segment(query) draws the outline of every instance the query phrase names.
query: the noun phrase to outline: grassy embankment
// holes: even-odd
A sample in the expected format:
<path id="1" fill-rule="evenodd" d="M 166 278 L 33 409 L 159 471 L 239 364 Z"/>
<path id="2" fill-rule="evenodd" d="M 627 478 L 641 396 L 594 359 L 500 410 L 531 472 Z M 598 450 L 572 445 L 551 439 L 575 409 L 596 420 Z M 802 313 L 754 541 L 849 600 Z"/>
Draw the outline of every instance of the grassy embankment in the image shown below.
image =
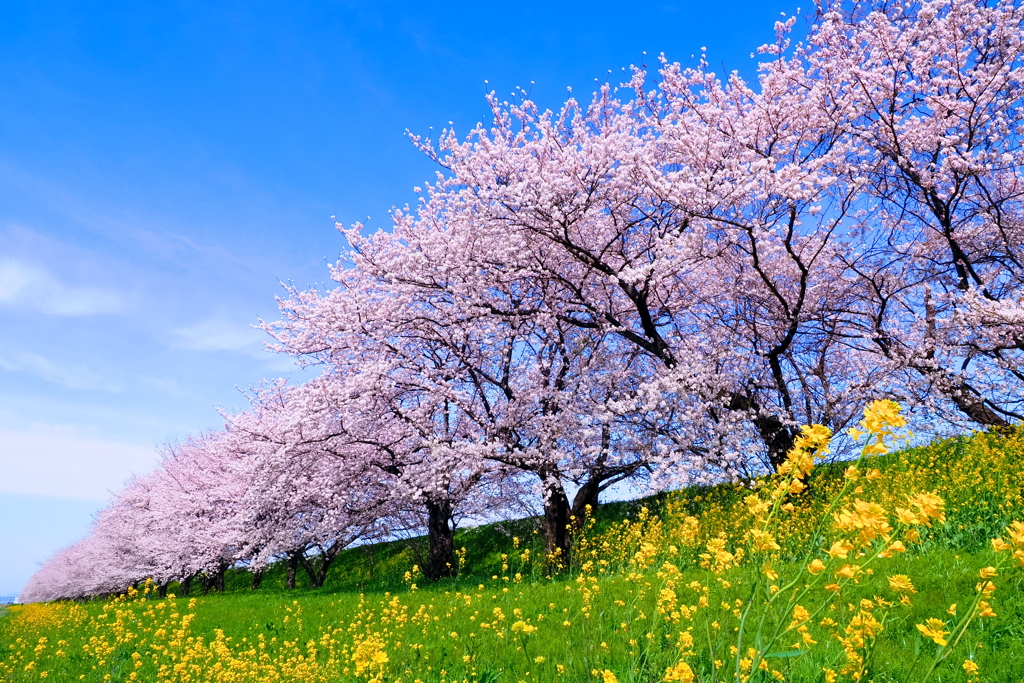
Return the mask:
<path id="1" fill-rule="evenodd" d="M 791 477 L 766 480 L 753 490 L 734 485 L 690 489 L 635 504 L 604 505 L 594 515 L 570 569 L 549 577 L 531 519 L 460 532 L 457 543 L 466 554 L 460 577 L 431 586 L 409 573 L 420 551 L 414 543 L 390 543 L 346 551 L 324 589 L 283 591 L 283 569 L 269 571 L 261 590 L 250 593 L 245 572 L 230 575 L 227 594 L 163 600 L 144 595 L 103 602 L 16 606 L 0 624 L 0 680 L 171 681 L 583 681 L 742 680 L 1007 681 L 1024 681 L 1024 571 L 1011 560 L 1014 547 L 997 554 L 989 543 L 1013 521 L 1024 519 L 1024 438 L 978 435 L 863 461 L 855 476 L 844 476 L 842 465 L 815 469 L 802 492 Z M 906 501 L 917 493 L 934 493 L 945 501 L 941 512 L 926 498 L 916 507 Z M 994 566 L 997 575 L 983 580 L 978 570 Z"/>

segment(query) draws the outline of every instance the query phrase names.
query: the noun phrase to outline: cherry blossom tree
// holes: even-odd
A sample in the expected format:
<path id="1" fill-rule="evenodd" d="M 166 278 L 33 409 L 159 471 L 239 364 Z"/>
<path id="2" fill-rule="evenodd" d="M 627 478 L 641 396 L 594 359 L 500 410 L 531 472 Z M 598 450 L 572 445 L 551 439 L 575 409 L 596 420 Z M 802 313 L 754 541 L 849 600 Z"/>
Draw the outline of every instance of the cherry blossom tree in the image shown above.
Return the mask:
<path id="1" fill-rule="evenodd" d="M 661 472 L 688 472 L 710 467 L 733 469 L 749 435 L 761 441 L 769 462 L 778 462 L 789 447 L 797 423 L 815 421 L 841 426 L 849 419 L 851 398 L 877 382 L 869 373 L 839 372 L 866 366 L 838 358 L 847 350 L 834 343 L 837 322 L 829 317 L 850 295 L 850 286 L 834 276 L 835 235 L 844 225 L 857 188 L 838 182 L 846 151 L 837 143 L 841 133 L 825 114 L 807 116 L 807 102 L 818 96 L 788 87 L 801 63 L 781 57 L 766 66 L 757 93 L 736 76 L 723 86 L 703 66 L 689 71 L 665 64 L 660 91 L 644 93 L 644 72 L 635 76 L 636 98 L 622 102 L 606 87 L 586 109 L 571 99 L 559 113 L 542 112 L 530 101 L 511 106 L 491 99 L 495 122 L 489 130 L 478 126 L 464 142 L 447 132 L 436 145 L 420 145 L 446 169 L 413 212 L 396 212 L 393 234 L 362 238 L 358 226 L 346 233 L 355 250 L 355 271 L 368 271 L 405 295 L 415 288 L 424 305 L 449 307 L 435 325 L 465 325 L 465 318 L 487 317 L 492 326 L 516 326 L 597 340 L 630 369 L 631 396 L 616 399 L 624 414 L 665 415 L 653 433 L 674 438 L 646 444 L 649 452 L 663 454 Z"/>
<path id="2" fill-rule="evenodd" d="M 162 584 L 202 575 L 215 588 L 228 566 L 285 560 L 321 585 L 336 554 L 352 543 L 385 537 L 420 517 L 429 541 L 426 575 L 438 579 L 455 571 L 453 531 L 459 518 L 493 519 L 507 514 L 527 484 L 542 501 L 549 554 L 569 553 L 571 521 L 614 485 L 641 481 L 659 487 L 755 474 L 780 464 L 802 423 L 823 423 L 839 431 L 866 399 L 882 394 L 912 401 L 934 416 L 999 428 L 1024 420 L 1024 148 L 1024 10 L 1012 0 L 859 1 L 821 3 L 802 41 L 792 41 L 795 17 L 776 23 L 776 41 L 761 48 L 756 79 L 714 74 L 704 56 L 688 68 L 662 58 L 656 71 L 636 67 L 623 87 L 604 86 L 585 104 L 571 97 L 558 111 L 545 111 L 525 96 L 512 103 L 488 97 L 494 121 L 461 137 L 451 130 L 416 144 L 442 167 L 416 206 L 393 211 L 393 228 L 367 236 L 361 224 L 343 230 L 351 248 L 330 272 L 338 286 L 328 291 L 290 289 L 279 322 L 262 324 L 283 351 L 324 370 L 306 384 L 267 383 L 252 392 L 253 408 L 227 417 L 227 428 L 169 448 L 158 471 L 130 483 L 98 517 L 91 536 L 54 556 L 25 589 L 29 600 L 113 592 L 149 576 Z"/>
<path id="3" fill-rule="evenodd" d="M 489 507 L 484 496 L 471 499 L 470 493 L 486 484 L 494 473 L 481 467 L 479 458 L 470 455 L 478 445 L 467 436 L 457 413 L 417 391 L 414 375 L 385 371 L 384 358 L 369 353 L 343 371 L 341 367 L 297 387 L 278 384 L 262 388 L 253 396 L 256 409 L 231 420 L 233 431 L 244 432 L 270 446 L 269 454 L 261 458 L 262 480 L 271 484 L 256 489 L 260 504 L 267 504 L 265 490 L 271 491 L 271 498 L 300 496 L 308 504 L 311 496 L 320 498 L 317 505 L 334 517 L 333 524 L 354 538 L 378 535 L 408 523 L 410 508 L 424 511 L 429 551 L 424 573 L 432 579 L 450 575 L 457 569 L 454 553 L 454 525 L 459 515 L 479 513 L 478 507 Z M 323 477 L 304 492 L 295 491 L 305 477 Z M 269 543 L 261 553 L 279 546 Z"/>
<path id="4" fill-rule="evenodd" d="M 93 534 L 57 552 L 30 579 L 18 597 L 21 603 L 82 599 L 94 596 L 116 594 L 138 580 L 135 572 L 131 571 L 137 564 L 138 558 L 131 547 L 112 542 L 109 537 Z"/>
<path id="5" fill-rule="evenodd" d="M 204 588 L 223 590 L 224 572 L 241 559 L 242 539 L 246 527 L 241 506 L 248 482 L 241 476 L 243 455 L 232 449 L 222 430 L 191 438 L 180 444 L 168 447 L 158 470 L 145 480 L 149 490 L 148 513 L 151 520 L 145 538 L 140 540 L 140 546 L 148 549 L 148 554 L 161 558 L 163 572 L 153 577 L 161 583 L 174 578 L 187 584 L 193 576 L 204 575 Z"/>
<path id="6" fill-rule="evenodd" d="M 514 305 L 520 290 L 534 286 L 529 277 L 517 277 L 487 288 L 465 263 L 446 263 L 435 256 L 466 248 L 463 233 L 423 230 L 413 224 L 410 231 L 381 233 L 359 245 L 356 268 L 337 267 L 333 274 L 342 286 L 328 293 L 293 291 L 291 298 L 283 303 L 284 321 L 266 327 L 281 341 L 281 349 L 328 365 L 351 397 L 368 393 L 358 386 L 369 382 L 377 399 L 389 395 L 382 385 L 401 390 L 366 412 L 373 419 L 411 401 L 418 409 L 402 408 L 401 420 L 417 420 L 440 434 L 460 467 L 488 473 L 487 479 L 499 490 L 519 472 L 535 477 L 543 498 L 549 552 L 568 552 L 570 518 L 581 518 L 586 504 L 596 504 L 599 492 L 645 468 L 647 445 L 629 437 L 636 432 L 613 427 L 622 417 L 611 404 L 629 382 L 630 363 L 610 348 L 611 335 L 586 330 L 557 319 L 495 313 L 496 306 Z M 574 505 L 570 506 L 565 490 L 567 482 L 578 487 Z M 456 468 L 445 462 L 436 472 L 446 477 Z M 429 430 L 418 427 L 419 438 L 425 439 Z M 422 406 L 436 406 L 426 414 L 419 411 Z M 442 280 L 451 288 L 447 291 L 437 285 Z M 507 502 L 498 496 L 499 509 Z"/>
<path id="7" fill-rule="evenodd" d="M 242 555 L 247 558 L 257 586 L 266 563 L 279 560 L 288 562 L 287 586 L 294 588 L 296 569 L 301 565 L 307 573 L 311 587 L 322 587 L 329 569 L 341 550 L 356 543 L 385 538 L 397 517 L 394 496 L 371 462 L 357 458 L 339 458 L 329 442 L 332 437 L 324 432 L 322 418 L 307 396 L 315 391 L 317 381 L 305 387 L 288 387 L 283 381 L 266 384 L 253 393 L 252 408 L 228 417 L 227 436 L 235 452 L 245 453 L 244 476 L 247 486 L 240 505 L 244 534 Z"/>
<path id="8" fill-rule="evenodd" d="M 186 594 L 193 578 L 201 574 L 208 576 L 208 588 L 223 588 L 223 571 L 237 559 L 238 528 L 233 525 L 241 492 L 217 446 L 216 435 L 206 435 L 169 448 L 156 472 L 130 481 L 97 516 L 87 538 L 57 554 L 30 582 L 25 593 L 33 599 L 79 598 L 100 594 L 115 594 L 151 578 L 162 588 L 172 581 L 181 581 Z"/>
<path id="9" fill-rule="evenodd" d="M 851 149 L 850 172 L 866 182 L 867 197 L 859 239 L 853 243 L 844 263 L 860 280 L 859 325 L 867 348 L 907 374 L 906 391 L 924 404 L 941 409 L 945 404 L 977 424 L 1003 427 L 1024 417 L 1021 364 L 1024 335 L 1022 308 L 1024 221 L 1021 142 L 1024 63 L 1024 10 L 1014 2 L 946 2 L 868 3 L 825 5 L 811 39 L 821 79 L 855 146 Z"/>

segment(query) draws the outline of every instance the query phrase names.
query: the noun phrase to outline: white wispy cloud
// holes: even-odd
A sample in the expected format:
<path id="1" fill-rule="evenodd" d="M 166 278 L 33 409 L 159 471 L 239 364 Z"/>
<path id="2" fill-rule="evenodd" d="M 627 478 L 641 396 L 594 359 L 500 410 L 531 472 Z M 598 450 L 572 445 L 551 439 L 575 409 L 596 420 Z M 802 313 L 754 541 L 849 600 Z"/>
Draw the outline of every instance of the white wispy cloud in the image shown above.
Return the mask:
<path id="1" fill-rule="evenodd" d="M 266 334 L 250 325 L 239 324 L 220 318 L 212 318 L 191 325 L 174 329 L 171 345 L 176 348 L 194 351 L 224 351 L 238 353 L 258 361 L 265 372 L 274 373 L 290 373 L 300 371 L 294 359 L 289 356 L 268 351 L 265 344 L 269 339 Z"/>
<path id="2" fill-rule="evenodd" d="M 33 309 L 50 315 L 67 316 L 83 316 L 120 312 L 124 307 L 125 302 L 119 294 L 111 290 L 98 287 L 72 285 L 64 282 L 41 266 L 9 259 L 0 260 L 0 304 Z"/>
<path id="3" fill-rule="evenodd" d="M 266 352 L 262 356 L 263 364 L 263 368 L 268 372 L 283 374 L 289 374 L 295 377 L 315 376 L 318 370 L 305 370 L 299 366 L 294 358 L 283 354 Z"/>
<path id="4" fill-rule="evenodd" d="M 117 490 L 132 473 L 143 474 L 152 469 L 159 457 L 155 448 L 92 436 L 78 435 L 76 430 L 55 425 L 47 430 L 38 429 L 30 431 L 0 429 L 0 461 L 5 475 L 0 480 L 0 492 L 20 494 L 43 495 L 95 500 L 107 499 L 109 491 Z"/>
<path id="5" fill-rule="evenodd" d="M 173 330 L 175 347 L 199 351 L 232 351 L 253 350 L 262 349 L 263 333 L 250 326 L 237 324 L 220 318 L 213 318 Z"/>
<path id="6" fill-rule="evenodd" d="M 0 352 L 0 368 L 16 372 L 24 372 L 35 375 L 47 381 L 59 384 L 74 389 L 101 390 L 109 392 L 117 392 L 121 390 L 121 385 L 89 368 L 79 365 L 57 363 L 43 356 L 31 352 L 17 351 L 9 353 Z"/>

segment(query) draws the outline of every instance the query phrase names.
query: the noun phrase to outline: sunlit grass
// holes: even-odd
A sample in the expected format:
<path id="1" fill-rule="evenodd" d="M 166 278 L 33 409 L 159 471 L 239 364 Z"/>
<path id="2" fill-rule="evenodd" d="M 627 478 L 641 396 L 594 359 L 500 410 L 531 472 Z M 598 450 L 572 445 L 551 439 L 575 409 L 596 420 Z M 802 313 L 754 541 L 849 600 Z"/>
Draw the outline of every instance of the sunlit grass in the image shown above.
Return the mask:
<path id="1" fill-rule="evenodd" d="M 657 498 L 619 521 L 595 513 L 577 544 L 573 566 L 553 573 L 528 520 L 463 534 L 466 559 L 460 578 L 429 586 L 412 570 L 417 550 L 404 544 L 353 549 L 329 590 L 282 592 L 270 581 L 267 590 L 243 592 L 244 573 L 235 576 L 235 593 L 159 600 L 147 588 L 118 600 L 15 606 L 0 624 L 0 680 L 117 681 L 549 681 L 867 681 L 1020 681 L 1024 675 L 1024 595 L 1019 556 L 1024 535 L 1004 531 L 1013 520 L 1024 519 L 1021 437 L 979 434 L 889 456 L 866 456 L 852 472 L 847 464 L 818 468 L 805 478 L 799 470 L 751 483 L 687 490 Z M 1008 547 L 997 553 L 990 539 L 1000 536 Z M 368 554 L 376 552 L 371 579 Z"/>

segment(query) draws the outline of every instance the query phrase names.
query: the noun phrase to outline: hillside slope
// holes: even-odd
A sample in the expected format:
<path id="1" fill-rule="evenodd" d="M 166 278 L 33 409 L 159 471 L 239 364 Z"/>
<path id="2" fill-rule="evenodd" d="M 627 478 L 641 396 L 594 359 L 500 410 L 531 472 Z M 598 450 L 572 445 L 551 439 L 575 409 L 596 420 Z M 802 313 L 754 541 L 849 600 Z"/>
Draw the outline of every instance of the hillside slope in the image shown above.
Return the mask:
<path id="1" fill-rule="evenodd" d="M 573 566 L 553 573 L 538 552 L 540 541 L 528 519 L 459 532 L 464 561 L 459 577 L 429 586 L 413 573 L 417 543 L 380 544 L 346 551 L 324 589 L 283 591 L 283 568 L 269 572 L 260 591 L 250 592 L 245 571 L 231 575 L 226 593 L 160 600 L 148 591 L 110 601 L 16 606 L 0 624 L 0 680 L 335 681 L 652 681 L 733 680 L 1020 681 L 1024 675 L 1024 574 L 1012 556 L 1024 557 L 1024 527 L 1005 528 L 1024 517 L 1024 439 L 1017 435 L 978 434 L 862 461 L 854 472 L 842 464 L 741 485 L 695 488 L 628 504 L 609 505 L 595 511 L 577 545 Z M 990 539 L 1000 536 L 1007 549 L 996 553 Z"/>

